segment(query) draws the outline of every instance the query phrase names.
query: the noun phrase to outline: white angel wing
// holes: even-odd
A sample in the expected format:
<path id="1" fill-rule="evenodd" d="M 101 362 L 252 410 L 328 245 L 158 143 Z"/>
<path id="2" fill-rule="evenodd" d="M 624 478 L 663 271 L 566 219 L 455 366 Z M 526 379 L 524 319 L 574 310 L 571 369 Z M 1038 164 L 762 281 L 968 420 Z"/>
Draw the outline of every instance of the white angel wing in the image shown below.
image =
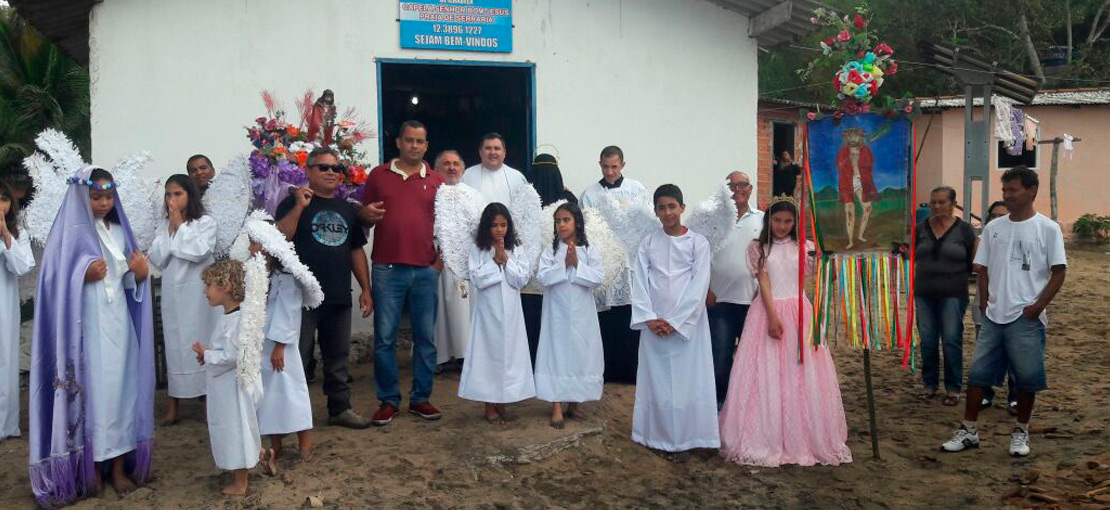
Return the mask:
<path id="1" fill-rule="evenodd" d="M 594 291 L 595 295 L 601 295 L 606 292 L 619 281 L 627 269 L 628 260 L 627 251 L 614 233 L 602 212 L 595 208 L 584 208 L 583 213 L 587 239 L 590 246 L 599 250 L 601 254 L 605 272 L 604 280 Z"/>
<path id="2" fill-rule="evenodd" d="M 265 258 L 261 254 L 257 254 L 244 263 L 245 268 L 245 298 L 241 306 L 242 311 L 239 328 L 237 370 L 237 379 L 256 403 L 261 399 L 261 367 L 269 281 Z"/>
<path id="3" fill-rule="evenodd" d="M 627 253 L 635 254 L 642 240 L 661 227 L 659 222 L 649 204 L 638 201 L 628 203 L 623 209 L 617 199 L 607 195 L 600 205 L 599 209 L 606 219 L 613 233 L 617 239 L 624 247 Z"/>
<path id="4" fill-rule="evenodd" d="M 140 250 L 147 251 L 154 240 L 161 215 L 159 186 L 157 181 L 145 178 L 141 175 L 141 171 L 151 159 L 149 152 L 142 151 L 120 161 L 111 171 L 113 178 L 118 185 L 118 195 Z"/>
<path id="5" fill-rule="evenodd" d="M 246 156 L 241 155 L 232 158 L 216 176 L 206 192 L 203 201 L 207 214 L 217 221 L 217 235 L 215 251 L 219 256 L 226 255 L 239 234 L 249 213 L 252 196 L 250 184 L 250 169 Z"/>
<path id="6" fill-rule="evenodd" d="M 522 291 L 539 294 L 543 294 L 543 288 L 534 275 L 538 272 L 539 259 L 543 249 L 551 249 L 552 237 L 545 237 L 539 244 L 539 248 L 536 252 L 535 260 L 531 260 L 533 277 Z M 551 236 L 554 231 L 554 214 L 558 207 L 567 202 L 565 199 L 550 204 L 542 209 L 539 220 L 539 227 L 538 231 L 543 235 Z"/>
<path id="7" fill-rule="evenodd" d="M 53 129 L 46 129 L 36 137 L 35 141 L 39 151 L 24 159 L 23 163 L 33 181 L 35 190 L 34 198 L 25 211 L 26 227 L 32 241 L 40 246 L 44 245 L 60 208 L 68 186 L 66 180 L 75 175 L 84 167 L 84 163 L 75 145 L 62 133 Z"/>
<path id="8" fill-rule="evenodd" d="M 273 218 L 264 210 L 258 209 L 251 212 L 240 233 L 229 249 L 229 258 L 246 262 L 250 259 L 249 247 L 252 241 L 259 243 L 265 252 L 277 260 L 286 272 L 292 275 L 303 290 L 303 305 L 305 309 L 314 309 L 323 302 L 324 294 L 318 280 L 312 272 L 298 257 L 294 244 L 283 235 L 272 222 Z"/>
<path id="9" fill-rule="evenodd" d="M 41 246 L 45 243 L 63 200 L 68 186 L 67 180 L 79 173 L 85 164 L 74 144 L 62 133 L 53 129 L 46 129 L 35 138 L 39 151 L 24 159 L 24 165 L 31 176 L 35 187 L 35 197 L 26 211 L 26 226 L 32 241 Z M 141 170 L 150 159 L 149 153 L 140 152 L 119 162 L 111 171 L 117 186 L 120 202 L 127 215 L 140 250 L 146 251 L 154 239 L 159 216 L 157 204 L 162 203 L 154 198 L 159 195 L 157 182 L 141 176 Z"/>
<path id="10" fill-rule="evenodd" d="M 540 252 L 544 243 L 545 233 L 552 230 L 543 230 L 544 218 L 544 211 L 539 195 L 531 185 L 521 187 L 514 193 L 508 206 L 520 244 L 513 252 L 528 261 L 531 274 L 535 273 L 538 263 Z M 548 214 L 548 221 L 553 223 L 553 219 Z"/>
<path id="11" fill-rule="evenodd" d="M 737 216 L 737 209 L 730 190 L 727 184 L 722 184 L 711 197 L 701 202 L 695 209 L 685 223 L 690 229 L 706 237 L 713 252 L 717 251 L 734 228 Z"/>
<path id="12" fill-rule="evenodd" d="M 480 192 L 474 188 L 462 183 L 454 185 L 443 185 L 438 188 L 435 203 L 435 217 L 434 234 L 438 242 L 446 267 L 462 280 L 468 278 L 468 255 L 470 246 L 474 243 L 476 231 L 485 202 Z"/>

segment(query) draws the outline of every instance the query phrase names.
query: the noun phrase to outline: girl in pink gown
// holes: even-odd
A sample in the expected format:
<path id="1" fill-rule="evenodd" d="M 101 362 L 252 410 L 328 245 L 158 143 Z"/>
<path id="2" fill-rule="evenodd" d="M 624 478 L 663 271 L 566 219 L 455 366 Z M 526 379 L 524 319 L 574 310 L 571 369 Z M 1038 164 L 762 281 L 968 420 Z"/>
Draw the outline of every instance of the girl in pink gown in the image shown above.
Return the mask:
<path id="1" fill-rule="evenodd" d="M 751 306 L 736 354 L 725 402 L 720 414 L 721 456 L 740 464 L 770 467 L 792 464 L 808 466 L 816 464 L 833 465 L 851 462 L 851 452 L 846 445 L 847 427 L 834 363 L 827 347 L 805 345 L 804 361 L 799 364 L 798 321 L 798 299 L 799 255 L 796 224 L 797 210 L 792 200 L 772 203 L 765 216 L 763 230 L 757 243 L 752 243 L 748 251 L 749 266 L 759 281 L 759 294 Z M 803 332 L 807 340 L 813 305 L 803 296 Z M 807 270 L 813 270 L 812 243 L 807 241 Z"/>

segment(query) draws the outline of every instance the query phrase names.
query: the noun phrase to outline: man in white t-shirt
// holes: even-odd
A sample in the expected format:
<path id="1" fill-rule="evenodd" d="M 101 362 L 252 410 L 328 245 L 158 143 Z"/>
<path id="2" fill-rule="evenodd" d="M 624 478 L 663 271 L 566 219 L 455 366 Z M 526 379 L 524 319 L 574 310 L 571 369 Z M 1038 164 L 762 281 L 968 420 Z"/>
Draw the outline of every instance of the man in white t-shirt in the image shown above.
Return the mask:
<path id="1" fill-rule="evenodd" d="M 635 383 L 638 363 L 638 355 L 640 332 L 630 328 L 632 313 L 631 300 L 632 276 L 631 263 L 625 274 L 605 291 L 597 297 L 599 323 L 602 335 L 605 363 L 604 378 L 606 382 Z M 636 202 L 647 204 L 650 199 L 645 188 L 641 183 L 623 176 L 625 164 L 623 151 L 618 146 L 607 146 L 602 151 L 598 162 L 603 176 L 601 180 L 590 185 L 581 195 L 579 205 L 583 208 L 591 207 L 598 208 L 609 197 L 615 198 L 621 210 Z"/>
<path id="2" fill-rule="evenodd" d="M 750 208 L 749 201 L 753 189 L 749 175 L 739 171 L 728 174 L 728 181 L 737 209 L 737 218 L 734 229 L 713 256 L 708 296 L 706 302 L 711 334 L 718 411 L 722 407 L 727 390 L 738 338 L 742 332 L 749 307 L 758 287 L 757 279 L 751 272 L 747 263 L 747 251 L 751 242 L 758 238 L 763 227 L 764 212 Z"/>
<path id="3" fill-rule="evenodd" d="M 467 168 L 462 178 L 462 182 L 478 190 L 488 203 L 497 202 L 509 206 L 513 196 L 520 187 L 529 185 L 527 181 L 521 172 L 505 164 L 506 146 L 503 137 L 497 133 L 489 133 L 483 136 L 480 149 L 481 164 Z"/>
<path id="4" fill-rule="evenodd" d="M 1033 204 L 1039 186 L 1037 173 L 1023 166 L 1019 166 L 1005 172 L 1002 177 L 1003 199 L 1010 214 L 985 225 L 974 261 L 974 268 L 978 275 L 979 307 L 984 317 L 969 373 L 964 422 L 950 440 L 941 446 L 944 451 L 955 452 L 980 446 L 976 424 L 984 389 L 996 383 L 1002 363 L 1008 363 L 1014 375 L 1013 383 L 1017 390 L 1017 421 L 1011 436 L 1009 452 L 1013 456 L 1024 457 L 1030 453 L 1028 427 L 1037 392 L 1047 388 L 1044 364 L 1045 346 L 1046 308 L 1063 285 L 1067 266 L 1062 233 L 1058 224 L 1035 211 Z"/>

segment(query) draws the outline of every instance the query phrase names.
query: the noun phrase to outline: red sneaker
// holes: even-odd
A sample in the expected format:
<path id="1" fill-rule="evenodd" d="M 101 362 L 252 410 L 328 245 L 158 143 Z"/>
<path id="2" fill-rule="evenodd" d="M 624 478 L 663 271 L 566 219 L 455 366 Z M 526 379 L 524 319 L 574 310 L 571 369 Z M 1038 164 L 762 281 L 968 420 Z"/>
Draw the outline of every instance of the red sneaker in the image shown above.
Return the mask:
<path id="1" fill-rule="evenodd" d="M 377 411 L 372 415 L 371 424 L 375 426 L 384 426 L 389 424 L 398 413 L 399 409 L 391 404 L 387 403 L 382 403 Z"/>
<path id="2" fill-rule="evenodd" d="M 409 413 L 416 415 L 423 419 L 432 421 L 440 419 L 442 415 L 438 409 L 428 402 L 416 404 L 410 404 Z"/>

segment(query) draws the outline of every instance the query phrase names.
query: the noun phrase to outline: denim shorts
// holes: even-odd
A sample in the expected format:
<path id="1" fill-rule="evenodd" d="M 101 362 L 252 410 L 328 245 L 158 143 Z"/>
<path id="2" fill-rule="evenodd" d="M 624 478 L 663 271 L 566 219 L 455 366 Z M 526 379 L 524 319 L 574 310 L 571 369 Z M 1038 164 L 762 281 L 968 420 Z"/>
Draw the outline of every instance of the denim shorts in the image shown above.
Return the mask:
<path id="1" fill-rule="evenodd" d="M 1031 393 L 1047 389 L 1045 369 L 1045 325 L 1038 319 L 1030 320 L 1022 316 L 1009 324 L 998 324 L 984 317 L 972 359 L 968 380 L 968 386 L 977 387 L 990 387 L 997 383 L 998 375 L 1008 363 L 1014 375 L 1013 383 L 1019 392 Z"/>

